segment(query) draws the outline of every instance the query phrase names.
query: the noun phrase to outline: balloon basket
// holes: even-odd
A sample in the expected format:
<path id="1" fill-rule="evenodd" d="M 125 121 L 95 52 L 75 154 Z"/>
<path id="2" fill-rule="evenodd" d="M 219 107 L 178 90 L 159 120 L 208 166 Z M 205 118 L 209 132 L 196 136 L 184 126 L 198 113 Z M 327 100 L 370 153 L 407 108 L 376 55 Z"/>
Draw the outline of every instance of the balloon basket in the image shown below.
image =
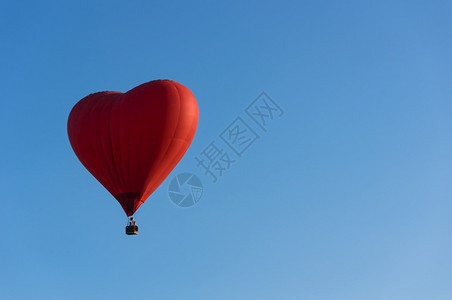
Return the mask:
<path id="1" fill-rule="evenodd" d="M 134 225 L 130 225 L 126 226 L 126 234 L 129 235 L 137 235 L 138 233 L 138 226 Z"/>
<path id="2" fill-rule="evenodd" d="M 138 233 L 138 227 L 135 220 L 132 216 L 130 216 L 126 227 L 126 234 L 129 235 L 137 235 Z"/>

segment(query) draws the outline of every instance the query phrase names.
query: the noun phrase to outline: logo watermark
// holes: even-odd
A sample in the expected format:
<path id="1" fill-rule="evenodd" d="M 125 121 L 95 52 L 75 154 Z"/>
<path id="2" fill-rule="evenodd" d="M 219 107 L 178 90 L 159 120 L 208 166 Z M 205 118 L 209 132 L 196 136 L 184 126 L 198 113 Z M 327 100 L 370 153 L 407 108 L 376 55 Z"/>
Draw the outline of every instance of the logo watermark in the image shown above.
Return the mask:
<path id="1" fill-rule="evenodd" d="M 168 194 L 171 201 L 176 205 L 180 207 L 190 207 L 194 205 L 199 201 L 202 196 L 203 190 L 203 186 L 201 180 L 195 175 L 191 173 L 181 173 L 173 178 L 170 183 L 168 189 Z"/>

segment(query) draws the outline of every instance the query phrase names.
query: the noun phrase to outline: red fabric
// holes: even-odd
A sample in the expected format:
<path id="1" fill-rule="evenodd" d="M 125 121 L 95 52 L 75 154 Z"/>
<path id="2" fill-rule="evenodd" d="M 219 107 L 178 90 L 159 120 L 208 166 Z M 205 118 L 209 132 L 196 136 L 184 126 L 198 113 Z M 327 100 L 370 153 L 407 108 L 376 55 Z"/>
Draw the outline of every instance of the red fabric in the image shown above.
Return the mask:
<path id="1" fill-rule="evenodd" d="M 72 148 L 81 162 L 98 181 L 115 197 L 122 206 L 127 216 L 131 216 L 146 200 L 170 173 L 184 155 L 194 137 L 198 121 L 198 106 L 195 98 L 189 89 L 175 81 L 165 80 L 157 80 L 140 85 L 125 93 L 115 92 L 101 92 L 92 94 L 79 101 L 73 108 L 68 119 L 68 135 Z"/>

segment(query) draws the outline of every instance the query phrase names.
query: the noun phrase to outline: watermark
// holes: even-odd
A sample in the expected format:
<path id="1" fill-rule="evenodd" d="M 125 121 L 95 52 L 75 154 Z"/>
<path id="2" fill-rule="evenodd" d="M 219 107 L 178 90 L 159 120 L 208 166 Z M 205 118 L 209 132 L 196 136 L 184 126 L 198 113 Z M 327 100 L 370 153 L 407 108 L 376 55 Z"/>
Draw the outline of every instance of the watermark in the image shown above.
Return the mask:
<path id="1" fill-rule="evenodd" d="M 276 119 L 281 117 L 284 113 L 282 109 L 278 106 L 276 102 L 271 99 L 264 91 L 245 109 L 246 114 L 265 132 L 267 131 L 267 127 L 270 123 Z"/>
<path id="2" fill-rule="evenodd" d="M 236 154 L 240 156 L 260 137 L 241 117 L 237 117 L 220 135 L 220 137 L 227 146 Z"/>
<path id="3" fill-rule="evenodd" d="M 173 178 L 170 183 L 168 189 L 168 194 L 171 201 L 176 205 L 180 207 L 190 207 L 194 205 L 199 201 L 202 196 L 203 190 L 203 186 L 201 180 L 195 175 L 191 173 L 181 173 Z"/>
<path id="4" fill-rule="evenodd" d="M 196 166 L 201 169 L 204 177 L 210 180 L 214 183 L 218 182 L 225 173 L 242 158 L 244 153 L 249 149 L 266 133 L 270 125 L 285 114 L 278 104 L 264 92 L 263 92 L 255 99 L 227 126 L 221 132 L 216 139 L 214 139 L 194 158 L 196 162 Z M 203 186 L 201 180 L 192 173 L 182 173 L 173 178 L 170 183 L 168 191 L 170 200 L 177 205 L 183 207 L 189 207 L 199 202 L 203 192 Z M 196 191 L 200 192 L 195 195 L 189 192 L 181 192 L 181 187 L 186 184 Z"/>
<path id="5" fill-rule="evenodd" d="M 198 167 L 201 167 L 205 170 L 204 175 L 211 176 L 213 182 L 217 182 L 218 178 L 222 176 L 224 171 L 228 170 L 230 167 L 236 160 L 232 160 L 227 152 L 223 149 L 216 146 L 213 141 L 195 158 Z"/>

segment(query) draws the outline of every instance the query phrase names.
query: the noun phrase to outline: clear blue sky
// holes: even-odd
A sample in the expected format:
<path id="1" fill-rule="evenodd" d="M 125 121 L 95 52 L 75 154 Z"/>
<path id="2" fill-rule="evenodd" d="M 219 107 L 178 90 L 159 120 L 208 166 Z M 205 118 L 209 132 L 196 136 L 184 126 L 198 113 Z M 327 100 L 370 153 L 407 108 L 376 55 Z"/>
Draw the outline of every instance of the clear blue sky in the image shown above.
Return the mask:
<path id="1" fill-rule="evenodd" d="M 0 3 L 1 64 L 0 73 L 0 185 L 2 209 L 0 248 L 0 299 L 358 299 L 452 299 L 452 21 L 450 1 L 208 1 L 203 2 L 175 1 L 4 1 Z M 160 78 L 174 79 L 192 89 L 200 109 L 199 127 L 191 148 L 170 176 L 136 214 L 141 233 L 134 237 L 124 235 L 125 215 L 118 203 L 80 164 L 69 145 L 66 130 L 67 117 L 74 103 L 90 93 L 103 90 L 126 91 L 141 83 Z M 260 137 L 215 184 L 197 167 L 195 159 L 212 140 L 224 147 L 219 135 L 238 115 L 248 122 L 244 110 L 263 90 L 284 109 L 284 115 L 271 123 L 266 133 L 256 130 Z M 198 174 L 205 188 L 201 201 L 191 208 L 178 208 L 168 199 L 168 181 L 181 171 Z"/>

